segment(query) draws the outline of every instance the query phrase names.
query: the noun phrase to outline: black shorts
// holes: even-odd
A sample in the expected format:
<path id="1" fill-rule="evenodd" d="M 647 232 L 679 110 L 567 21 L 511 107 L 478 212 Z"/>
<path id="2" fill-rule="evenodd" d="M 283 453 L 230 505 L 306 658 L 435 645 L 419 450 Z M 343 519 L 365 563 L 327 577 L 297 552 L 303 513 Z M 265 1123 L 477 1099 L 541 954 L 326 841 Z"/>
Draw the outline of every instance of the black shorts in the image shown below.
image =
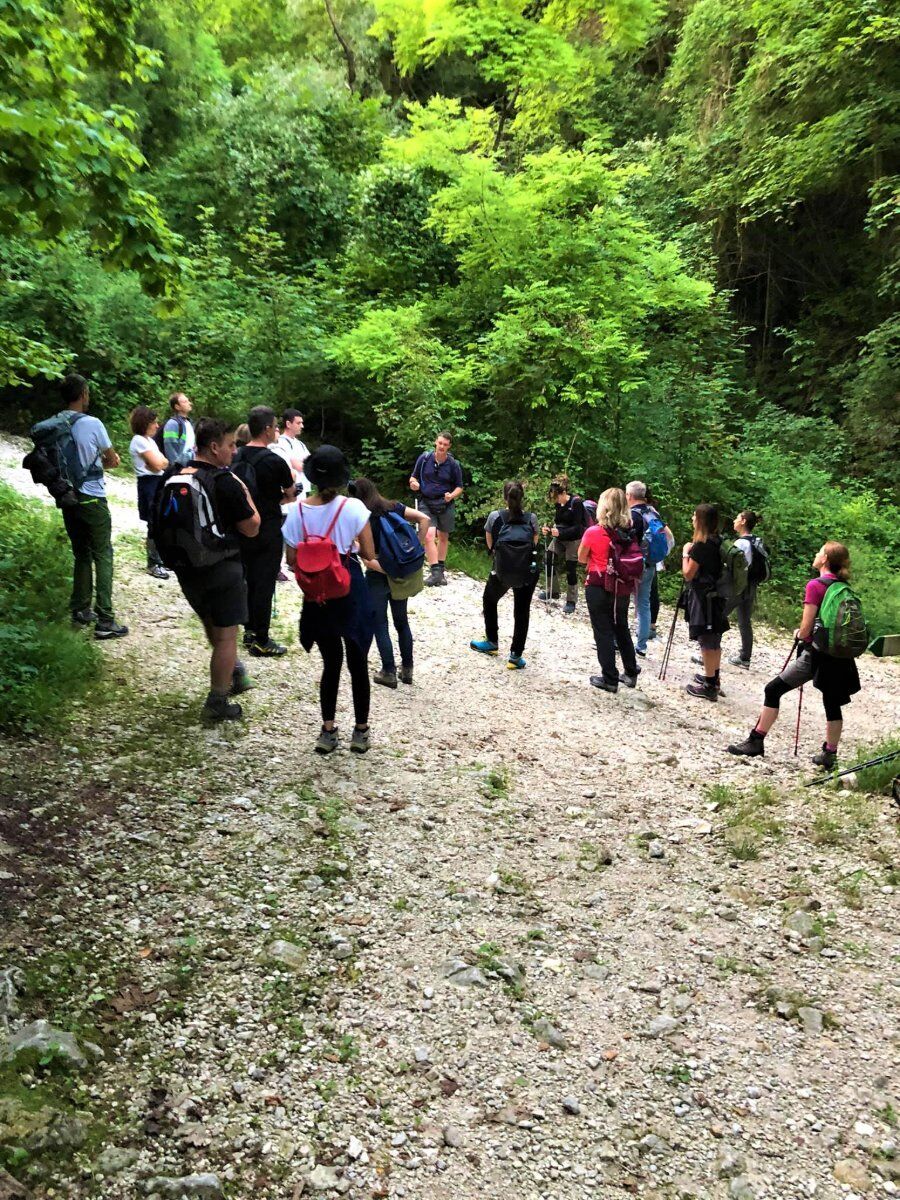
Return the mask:
<path id="1" fill-rule="evenodd" d="M 179 567 L 175 569 L 183 593 L 191 607 L 201 620 L 217 628 L 224 628 L 245 624 L 248 616 L 246 588 L 242 564 L 239 559 L 231 559 L 206 568 Z"/>
<path id="2" fill-rule="evenodd" d="M 154 503 L 159 489 L 163 480 L 162 474 L 138 476 L 137 481 L 138 512 L 140 520 L 148 522 L 151 516 Z"/>

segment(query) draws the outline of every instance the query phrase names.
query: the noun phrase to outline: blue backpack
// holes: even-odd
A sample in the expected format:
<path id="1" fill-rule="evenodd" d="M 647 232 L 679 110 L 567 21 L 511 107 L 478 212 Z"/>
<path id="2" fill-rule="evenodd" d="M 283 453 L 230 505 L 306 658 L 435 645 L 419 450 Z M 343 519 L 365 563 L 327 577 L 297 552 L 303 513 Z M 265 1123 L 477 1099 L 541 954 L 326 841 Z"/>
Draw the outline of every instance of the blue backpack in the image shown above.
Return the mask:
<path id="1" fill-rule="evenodd" d="M 641 545 L 645 561 L 650 564 L 656 564 L 664 561 L 669 552 L 669 547 L 665 532 L 665 524 L 655 509 L 648 507 L 641 510 L 645 526 Z"/>
<path id="2" fill-rule="evenodd" d="M 102 477 L 102 470 L 95 469 L 96 463 L 87 469 L 82 466 L 71 426 L 85 414 L 64 409 L 55 415 L 32 426 L 30 433 L 36 449 L 46 457 L 72 489 L 79 490 L 88 478 Z"/>
<path id="3" fill-rule="evenodd" d="M 425 552 L 413 527 L 401 514 L 395 511 L 391 511 L 379 516 L 380 542 L 378 560 L 386 575 L 394 579 L 404 579 L 422 568 Z"/>

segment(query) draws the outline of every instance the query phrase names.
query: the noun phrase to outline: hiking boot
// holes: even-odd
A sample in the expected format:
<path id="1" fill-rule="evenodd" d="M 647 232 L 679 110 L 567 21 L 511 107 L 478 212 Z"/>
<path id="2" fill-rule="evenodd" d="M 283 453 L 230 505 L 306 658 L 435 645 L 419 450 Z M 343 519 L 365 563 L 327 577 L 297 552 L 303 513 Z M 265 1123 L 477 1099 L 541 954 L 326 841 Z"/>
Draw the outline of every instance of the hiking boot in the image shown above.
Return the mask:
<path id="1" fill-rule="evenodd" d="M 591 686 L 600 690 L 613 694 L 617 693 L 618 688 L 618 684 L 610 684 L 605 681 L 601 675 L 591 675 L 590 680 Z"/>
<path id="2" fill-rule="evenodd" d="M 373 674 L 373 682 L 392 689 L 396 689 L 398 685 L 398 680 L 396 671 L 388 671 L 382 669 Z"/>
<path id="3" fill-rule="evenodd" d="M 446 584 L 446 580 L 443 578 L 443 574 L 439 566 L 435 564 L 430 569 L 430 573 L 428 577 L 425 581 L 425 586 L 429 587 L 442 586 Z"/>
<path id="4" fill-rule="evenodd" d="M 314 747 L 315 752 L 324 755 L 330 754 L 337 749 L 338 743 L 338 732 L 336 728 L 328 730 L 323 726 Z"/>
<path id="5" fill-rule="evenodd" d="M 287 648 L 270 638 L 264 643 L 260 643 L 254 639 L 249 646 L 249 652 L 252 657 L 279 657 L 284 656 L 287 652 Z"/>
<path id="6" fill-rule="evenodd" d="M 255 686 L 251 678 L 243 665 L 237 665 L 232 674 L 232 681 L 229 693 L 231 695 L 240 695 L 250 690 Z"/>
<path id="7" fill-rule="evenodd" d="M 484 639 L 486 640 L 474 640 L 470 641 L 470 648 L 479 652 L 490 655 L 496 655 L 498 651 L 498 647 L 497 643 Z"/>
<path id="8" fill-rule="evenodd" d="M 651 626 L 648 635 L 647 640 L 650 641 L 658 640 L 660 636 L 656 626 Z"/>
<path id="9" fill-rule="evenodd" d="M 73 612 L 71 616 L 72 623 L 76 625 L 87 626 L 94 624 L 97 620 L 97 615 L 91 607 L 83 610 Z"/>
<path id="10" fill-rule="evenodd" d="M 229 702 L 227 695 L 210 691 L 202 708 L 202 717 L 212 721 L 233 720 L 242 719 L 242 709 L 239 704 Z"/>
<path id="11" fill-rule="evenodd" d="M 728 659 L 728 664 L 748 671 L 750 667 L 750 660 L 745 660 L 739 656 L 733 656 Z"/>
<path id="12" fill-rule="evenodd" d="M 574 614 L 576 607 L 575 602 L 567 601 L 564 607 L 564 614 L 569 615 Z"/>
<path id="13" fill-rule="evenodd" d="M 638 657 L 645 658 L 647 653 L 646 649 L 639 649 L 635 646 L 635 653 Z"/>
<path id="14" fill-rule="evenodd" d="M 693 682 L 686 687 L 686 692 L 690 695 L 696 698 L 701 698 L 709 701 L 716 702 L 719 697 L 719 689 L 716 687 L 715 682 L 710 683 L 702 676 L 703 683 Z"/>
<path id="15" fill-rule="evenodd" d="M 125 637 L 129 632 L 128 627 L 118 623 L 113 619 L 106 620 L 97 620 L 94 629 L 94 638 L 100 640 L 107 640 Z"/>
<path id="16" fill-rule="evenodd" d="M 740 743 L 729 745 L 727 748 L 728 752 L 734 755 L 751 757 L 764 756 L 764 737 L 756 732 L 755 728 L 744 741 Z"/>
<path id="17" fill-rule="evenodd" d="M 166 580 L 170 578 L 170 573 L 162 566 L 158 564 L 153 564 L 147 568 L 147 573 L 152 577 L 161 580 Z"/>
<path id="18" fill-rule="evenodd" d="M 399 674 L 399 678 L 402 683 L 409 685 L 413 685 L 413 665 L 401 666 Z"/>
<path id="19" fill-rule="evenodd" d="M 352 735 L 350 745 L 350 751 L 357 753 L 366 753 L 370 746 L 369 726 L 362 728 L 355 725 Z"/>
<path id="20" fill-rule="evenodd" d="M 636 674 L 632 675 L 625 673 L 621 673 L 619 683 L 628 688 L 635 688 L 640 669 Z"/>
<path id="21" fill-rule="evenodd" d="M 561 593 L 557 591 L 548 594 L 544 589 L 539 594 L 538 598 L 542 601 L 557 600 L 560 598 Z"/>
<path id="22" fill-rule="evenodd" d="M 507 669 L 512 670 L 521 670 L 526 668 L 526 661 L 523 657 L 510 654 L 508 658 Z"/>
<path id="23" fill-rule="evenodd" d="M 705 685 L 706 681 L 706 677 L 702 674 L 698 673 L 694 675 L 693 683 L 700 685 Z M 724 698 L 724 693 L 722 689 L 720 680 L 716 680 L 715 685 L 720 698 Z"/>
<path id="24" fill-rule="evenodd" d="M 837 763 L 837 754 L 836 750 L 829 750 L 824 742 L 820 753 L 813 756 L 811 761 L 816 765 L 828 769 L 833 768 Z"/>

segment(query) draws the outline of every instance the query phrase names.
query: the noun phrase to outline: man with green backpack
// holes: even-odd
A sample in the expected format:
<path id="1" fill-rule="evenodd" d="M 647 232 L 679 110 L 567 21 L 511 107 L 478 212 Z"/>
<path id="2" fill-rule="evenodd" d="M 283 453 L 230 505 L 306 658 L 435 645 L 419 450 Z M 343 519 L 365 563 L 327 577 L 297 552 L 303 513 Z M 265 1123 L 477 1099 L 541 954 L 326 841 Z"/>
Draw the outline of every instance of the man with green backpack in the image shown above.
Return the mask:
<path id="1" fill-rule="evenodd" d="M 778 718 L 781 697 L 811 681 L 822 694 L 826 720 L 825 738 L 821 750 L 812 760 L 816 765 L 830 769 L 835 765 L 843 721 L 842 709 L 861 688 L 855 660 L 868 646 L 868 634 L 859 598 L 849 585 L 850 559 L 848 549 L 839 542 L 827 542 L 812 561 L 819 575 L 806 586 L 801 623 L 794 638 L 797 655 L 764 690 L 764 704 L 757 722 L 746 741 L 728 746 L 729 753 L 748 757 L 763 756 L 765 737 Z"/>

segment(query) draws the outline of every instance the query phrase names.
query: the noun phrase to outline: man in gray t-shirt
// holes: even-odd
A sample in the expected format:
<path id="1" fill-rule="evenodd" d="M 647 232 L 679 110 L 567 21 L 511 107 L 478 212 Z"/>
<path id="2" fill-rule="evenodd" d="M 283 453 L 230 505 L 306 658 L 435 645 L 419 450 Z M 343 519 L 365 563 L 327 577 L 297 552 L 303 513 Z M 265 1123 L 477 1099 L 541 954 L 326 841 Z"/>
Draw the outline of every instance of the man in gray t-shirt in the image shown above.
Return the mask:
<path id="1" fill-rule="evenodd" d="M 73 623 L 94 626 L 94 637 L 101 640 L 123 637 L 128 633 L 127 627 L 116 622 L 112 604 L 113 554 L 111 535 L 111 518 L 106 494 L 104 468 L 118 467 L 120 460 L 101 421 L 88 415 L 89 389 L 85 378 L 73 374 L 64 378 L 61 389 L 66 408 L 71 414 L 71 435 L 77 451 L 79 470 L 76 483 L 77 505 L 63 509 L 63 519 L 73 549 L 74 564 L 71 606 Z"/>

